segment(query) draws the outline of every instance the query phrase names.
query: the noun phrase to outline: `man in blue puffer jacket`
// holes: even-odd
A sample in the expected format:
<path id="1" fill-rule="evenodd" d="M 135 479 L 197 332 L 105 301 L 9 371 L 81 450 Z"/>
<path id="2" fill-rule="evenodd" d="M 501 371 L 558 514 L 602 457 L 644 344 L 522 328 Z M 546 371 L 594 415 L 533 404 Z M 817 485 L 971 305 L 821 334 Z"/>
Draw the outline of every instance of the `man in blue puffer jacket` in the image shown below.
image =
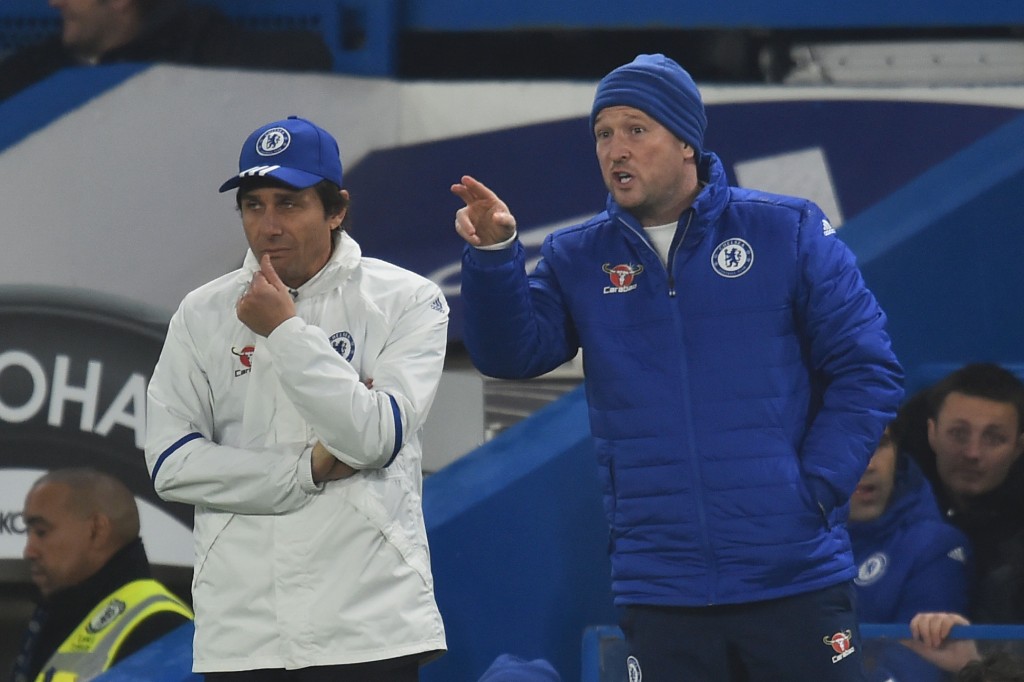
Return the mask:
<path id="1" fill-rule="evenodd" d="M 806 200 L 728 186 L 720 159 L 702 148 L 706 118 L 701 96 L 688 73 L 664 55 L 643 55 L 607 75 L 597 87 L 591 118 L 598 160 L 609 192 L 607 210 L 585 223 L 547 236 L 539 265 L 528 277 L 512 213 L 490 189 L 467 175 L 451 189 L 467 204 L 456 215 L 456 229 L 466 241 L 462 273 L 466 344 L 478 369 L 504 379 L 538 376 L 573 358 L 582 347 L 590 423 L 605 491 L 605 509 L 611 530 L 613 592 L 622 612 L 630 680 L 812 680 L 822 682 L 864 679 L 850 581 L 856 574 L 845 522 L 850 495 L 902 397 L 902 371 L 891 349 L 883 312 L 863 281 L 852 255 L 818 207 Z"/>

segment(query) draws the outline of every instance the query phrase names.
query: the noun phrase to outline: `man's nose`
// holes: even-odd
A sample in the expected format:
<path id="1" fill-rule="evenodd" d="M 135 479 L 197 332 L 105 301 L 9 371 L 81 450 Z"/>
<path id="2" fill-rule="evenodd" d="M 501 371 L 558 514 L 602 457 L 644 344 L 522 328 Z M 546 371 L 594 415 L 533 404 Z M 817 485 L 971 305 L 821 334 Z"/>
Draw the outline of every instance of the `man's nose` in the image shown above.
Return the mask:
<path id="1" fill-rule="evenodd" d="M 266 208 L 260 217 L 260 223 L 259 228 L 262 233 L 274 235 L 281 233 L 280 222 L 280 218 L 273 208 Z"/>
<path id="2" fill-rule="evenodd" d="M 981 439 L 980 437 L 972 437 L 968 439 L 964 446 L 963 453 L 968 459 L 976 460 L 981 458 L 983 451 Z"/>

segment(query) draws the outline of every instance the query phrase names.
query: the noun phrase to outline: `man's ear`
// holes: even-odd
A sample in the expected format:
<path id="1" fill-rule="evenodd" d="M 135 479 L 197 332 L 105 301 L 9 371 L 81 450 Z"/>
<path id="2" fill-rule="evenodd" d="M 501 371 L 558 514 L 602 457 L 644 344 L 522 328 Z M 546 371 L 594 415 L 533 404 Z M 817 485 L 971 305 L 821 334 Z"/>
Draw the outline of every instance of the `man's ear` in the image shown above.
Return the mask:
<path id="1" fill-rule="evenodd" d="M 110 518 L 104 514 L 97 512 L 90 515 L 90 529 L 91 539 L 94 546 L 102 547 L 109 543 L 113 530 Z"/>
<path id="2" fill-rule="evenodd" d="M 329 224 L 332 232 L 340 228 L 341 225 L 344 221 L 344 219 L 347 214 L 347 208 L 343 208 L 336 214 L 330 217 Z"/>
<path id="3" fill-rule="evenodd" d="M 1018 459 L 1024 451 L 1024 432 L 1018 435 L 1018 436 L 1015 448 L 1014 461 Z"/>
<path id="4" fill-rule="evenodd" d="M 936 420 L 930 417 L 927 421 L 927 437 L 929 445 L 934 452 L 935 449 L 935 444 L 937 429 Z"/>
<path id="5" fill-rule="evenodd" d="M 332 216 L 331 215 L 329 223 L 332 232 L 340 228 L 347 214 L 350 201 L 350 196 L 348 190 L 342 188 L 339 192 L 343 199 L 343 207 L 339 212 Z"/>

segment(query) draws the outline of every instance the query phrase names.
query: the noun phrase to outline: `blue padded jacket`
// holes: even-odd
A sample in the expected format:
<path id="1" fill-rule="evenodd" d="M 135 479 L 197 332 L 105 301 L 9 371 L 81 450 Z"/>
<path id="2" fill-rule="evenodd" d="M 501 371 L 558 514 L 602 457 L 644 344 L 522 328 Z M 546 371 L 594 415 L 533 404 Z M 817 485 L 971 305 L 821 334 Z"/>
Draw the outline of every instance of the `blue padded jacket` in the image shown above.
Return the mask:
<path id="1" fill-rule="evenodd" d="M 854 578 L 855 572 L 845 520 L 848 499 L 902 397 L 902 371 L 890 347 L 883 312 L 862 279 L 853 256 L 817 206 L 807 200 L 730 187 L 718 157 L 705 152 L 698 169 L 705 185 L 691 208 L 680 217 L 666 268 L 636 220 L 609 198 L 606 210 L 583 224 L 555 232 L 545 239 L 537 268 L 527 278 L 523 245 L 493 252 L 466 247 L 463 259 L 464 340 L 475 364 L 486 375 L 505 378 L 534 377 L 556 368 L 582 349 L 590 424 L 604 489 L 616 603 L 693 606 L 750 602 L 807 592 Z"/>

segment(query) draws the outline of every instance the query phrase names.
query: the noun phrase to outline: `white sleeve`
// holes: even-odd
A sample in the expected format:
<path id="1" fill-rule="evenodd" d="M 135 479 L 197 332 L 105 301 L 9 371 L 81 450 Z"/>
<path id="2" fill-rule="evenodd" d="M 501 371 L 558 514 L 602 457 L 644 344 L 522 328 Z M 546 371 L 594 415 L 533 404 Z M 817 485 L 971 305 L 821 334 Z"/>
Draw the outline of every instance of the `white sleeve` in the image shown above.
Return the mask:
<path id="1" fill-rule="evenodd" d="M 364 385 L 355 369 L 333 349 L 324 331 L 297 318 L 290 319 L 271 333 L 266 344 L 285 394 L 311 426 L 317 437 L 341 460 L 357 469 L 381 468 L 389 465 L 401 449 L 407 437 L 420 429 L 432 403 L 442 374 L 447 340 L 448 308 L 439 290 L 432 284 L 420 287 L 401 310 L 380 352 L 372 361 L 372 389 Z"/>
<path id="2" fill-rule="evenodd" d="M 171 321 L 165 343 L 148 388 L 147 415 L 146 459 L 155 490 L 162 499 L 242 514 L 277 514 L 305 506 L 319 489 L 312 479 L 310 464 L 311 445 L 305 442 L 281 443 L 263 449 L 247 449 L 219 445 L 212 440 L 214 418 L 210 387 L 195 345 L 180 308 Z"/>

